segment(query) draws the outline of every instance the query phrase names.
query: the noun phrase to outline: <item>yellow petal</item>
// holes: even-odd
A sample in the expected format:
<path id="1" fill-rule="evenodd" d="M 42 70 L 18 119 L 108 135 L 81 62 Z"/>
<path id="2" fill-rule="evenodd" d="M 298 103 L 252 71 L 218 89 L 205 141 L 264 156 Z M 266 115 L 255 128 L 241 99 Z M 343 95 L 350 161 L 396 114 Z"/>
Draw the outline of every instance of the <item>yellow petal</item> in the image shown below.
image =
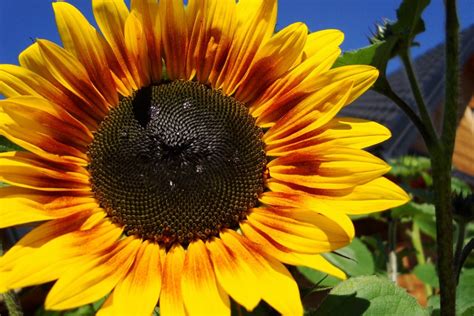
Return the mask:
<path id="1" fill-rule="evenodd" d="M 344 66 L 331 69 L 312 83 L 314 89 L 320 89 L 329 84 L 341 81 L 345 81 L 349 80 L 355 82 L 346 104 L 350 104 L 371 87 L 378 77 L 378 70 L 372 66 L 360 65 L 352 65 L 350 66 Z"/>
<path id="2" fill-rule="evenodd" d="M 309 150 L 300 150 L 285 156 L 279 157 L 271 161 L 267 166 L 271 177 L 280 181 L 288 183 L 311 188 L 330 189 L 337 189 L 350 188 L 370 181 L 381 176 L 390 170 L 390 166 L 380 159 L 369 153 L 359 149 L 340 147 L 333 147 L 327 144 L 323 144 Z"/>
<path id="3" fill-rule="evenodd" d="M 104 255 L 96 257 L 90 256 L 85 257 L 64 273 L 54 285 L 47 296 L 45 303 L 45 309 L 60 310 L 68 309 L 94 302 L 101 298 L 110 292 L 115 286 L 126 274 L 133 262 L 141 242 L 137 239 L 130 237 L 122 239 L 113 251 Z"/>
<path id="4" fill-rule="evenodd" d="M 186 55 L 188 44 L 187 22 L 184 5 L 182 0 L 162 0 L 159 3 L 160 18 L 161 16 L 162 41 L 166 70 L 169 78 L 173 80 L 178 79 L 186 79 L 186 74 L 185 70 L 186 62 Z"/>
<path id="5" fill-rule="evenodd" d="M 162 66 L 161 47 L 161 30 L 158 1 L 154 0 L 131 0 L 131 11 L 137 13 L 140 22 L 143 27 L 146 38 L 146 45 L 148 49 L 148 56 L 146 59 L 149 61 L 150 73 L 152 81 L 156 83 L 161 79 Z"/>
<path id="6" fill-rule="evenodd" d="M 327 190 L 307 190 L 302 187 L 292 187 L 276 182 L 269 183 L 269 188 L 274 192 L 270 192 L 263 195 L 261 199 L 263 203 L 273 203 L 278 199 L 275 195 L 285 196 L 277 201 L 282 204 L 285 201 L 293 206 L 297 206 L 306 207 L 316 211 L 333 209 L 345 212 L 347 214 L 364 214 L 381 211 L 396 207 L 405 204 L 411 199 L 400 187 L 384 177 L 380 177 L 367 183 L 359 185 L 349 189 Z M 282 194 L 276 192 L 286 192 Z"/>
<path id="7" fill-rule="evenodd" d="M 303 315 L 303 309 L 300 298 L 298 287 L 293 278 L 284 265 L 270 257 L 265 257 L 263 253 L 251 241 L 232 230 L 227 230 L 219 235 L 227 248 L 241 265 L 246 266 L 249 270 L 253 272 L 258 281 L 258 285 L 262 298 L 271 306 L 283 315 Z"/>
<path id="8" fill-rule="evenodd" d="M 164 316 L 185 316 L 186 314 L 184 306 L 184 301 L 181 288 L 181 282 L 185 257 L 185 250 L 179 245 L 178 245 L 171 248 L 166 255 L 164 262 L 163 270 L 162 287 L 160 299 L 160 313 Z"/>
<path id="9" fill-rule="evenodd" d="M 22 95 L 31 95 L 38 96 L 45 93 L 51 88 L 54 92 L 55 87 L 48 81 L 37 74 L 25 68 L 23 68 L 13 65 L 0 65 L 0 93 L 6 97 L 12 97 Z M 40 92 L 37 91 L 38 88 Z"/>
<path id="10" fill-rule="evenodd" d="M 330 69 L 334 62 L 339 56 L 341 51 L 339 47 L 344 35 L 339 31 L 335 30 L 325 30 L 323 31 L 315 32 L 308 35 L 303 52 L 292 68 L 279 79 L 274 82 L 259 98 L 251 103 L 249 107 L 251 112 L 254 116 L 259 117 L 259 124 L 266 127 L 271 126 L 275 121 L 293 107 L 296 101 L 314 92 L 315 90 L 312 84 L 317 78 Z"/>
<path id="11" fill-rule="evenodd" d="M 292 64 L 301 53 L 306 41 L 308 30 L 305 24 L 301 23 L 294 23 L 281 30 L 271 38 L 260 48 L 246 73 L 237 90 L 235 97 L 242 102 L 249 102 L 260 96 L 265 89 L 289 69 Z"/>
<path id="12" fill-rule="evenodd" d="M 269 145 L 265 148 L 268 156 L 284 156 L 299 150 L 311 151 L 316 150 L 320 144 L 324 144 L 328 146 L 341 147 L 348 147 L 358 149 L 362 149 L 384 141 L 392 135 L 389 130 L 383 126 L 375 122 L 352 118 L 334 118 L 325 125 L 323 129 L 315 130 L 295 139 L 281 143 L 277 143 L 273 145 Z"/>
<path id="13" fill-rule="evenodd" d="M 83 167 L 70 165 L 71 171 L 66 171 L 60 169 L 58 165 L 55 166 L 52 162 L 47 164 L 39 161 L 38 157 L 32 154 L 24 152 L 6 152 L 0 154 L 0 181 L 25 188 L 29 188 L 47 191 L 90 191 L 89 177 L 85 174 L 85 170 L 78 170 Z"/>
<path id="14" fill-rule="evenodd" d="M 195 74 L 198 81 L 204 83 L 210 82 L 213 87 L 215 80 L 221 71 L 228 54 L 232 40 L 236 25 L 235 18 L 236 5 L 234 0 L 211 0 L 207 1 L 195 0 L 189 0 L 187 8 L 187 16 L 189 40 L 188 50 L 186 60 L 186 79 L 192 79 Z"/>
<path id="15" fill-rule="evenodd" d="M 154 308 L 157 304 L 161 288 L 161 275 L 160 252 L 160 247 L 156 244 L 143 241 L 139 249 L 133 265 L 123 280 L 118 283 L 113 293 L 113 307 L 116 311 L 115 315 L 123 314 L 132 316 L 149 315 L 153 313 Z"/>
<path id="16" fill-rule="evenodd" d="M 27 112 L 32 119 L 32 121 L 38 121 L 37 125 L 33 128 L 39 128 L 42 124 L 47 126 L 48 128 L 56 130 L 58 138 L 62 137 L 75 141 L 77 146 L 88 146 L 93 138 L 92 132 L 80 121 L 76 119 L 65 110 L 56 104 L 39 97 L 31 96 L 19 96 L 15 97 L 11 97 L 5 100 L 0 100 L 0 108 L 12 117 L 22 111 Z M 29 122 L 28 126 L 32 127 L 33 122 Z M 26 122 L 21 121 L 18 125 L 22 125 Z M 55 130 L 48 133 L 54 134 Z M 44 129 L 43 133 L 47 133 Z"/>
<path id="17" fill-rule="evenodd" d="M 10 272 L 7 280 L 10 288 L 17 288 L 39 284 L 55 280 L 72 268 L 83 263 L 83 256 L 107 251 L 109 247 L 115 243 L 123 230 L 116 227 L 106 220 L 99 225 L 88 230 L 75 231 L 56 238 L 46 243 L 36 251 L 24 256 L 18 261 Z"/>
<path id="18" fill-rule="evenodd" d="M 253 310 L 258 304 L 261 298 L 259 289 L 257 279 L 251 270 L 248 269 L 248 266 L 242 264 L 241 260 L 237 260 L 227 249 L 224 244 L 218 237 L 206 243 L 218 282 L 227 293 L 239 304 L 243 306 L 249 311 Z"/>
<path id="19" fill-rule="evenodd" d="M 275 28 L 277 8 L 277 0 L 242 0 L 238 2 L 236 10 L 236 30 L 231 45 L 225 65 L 215 82 L 215 87 L 219 89 L 222 88 L 225 94 L 230 95 L 234 93 L 243 77 L 250 65 L 261 45 L 269 39 L 273 33 Z"/>
<path id="20" fill-rule="evenodd" d="M 341 279 L 346 279 L 346 276 L 344 272 L 330 263 L 320 254 L 309 254 L 296 252 L 266 237 L 249 226 L 245 224 L 244 225 L 247 234 L 245 236 L 251 240 L 254 244 L 257 247 L 263 252 L 279 261 L 292 265 L 299 266 L 305 266 L 323 272 Z"/>
<path id="21" fill-rule="evenodd" d="M 333 55 L 334 51 L 339 51 L 339 45 L 343 42 L 344 38 L 344 34 L 340 30 L 334 29 L 327 29 L 325 30 L 318 31 L 309 34 L 302 55 L 298 61 L 298 64 L 302 63 L 309 59 L 313 59 L 314 57 L 313 65 L 318 65 L 325 62 L 326 59 Z M 325 69 L 328 70 L 329 68 Z"/>
<path id="22" fill-rule="evenodd" d="M 39 193 L 36 191 L 26 190 L 15 187 L 5 187 L 0 189 L 0 203 L 3 207 L 0 211 L 0 228 L 10 227 L 15 225 L 58 218 L 66 217 L 77 212 L 91 211 L 97 208 L 98 206 L 94 198 L 85 196 L 73 196 L 43 193 Z"/>
<path id="23" fill-rule="evenodd" d="M 257 122 L 259 126 L 266 127 L 273 126 L 276 120 L 290 110 L 295 111 L 296 103 L 303 99 L 307 99 L 309 95 L 316 93 L 320 90 L 326 89 L 328 86 L 337 85 L 346 82 L 353 82 L 353 86 L 351 89 L 344 106 L 349 104 L 371 87 L 378 77 L 378 72 L 374 67 L 362 65 L 354 65 L 335 68 L 322 73 L 318 72 L 309 80 L 304 80 L 295 88 L 289 93 L 287 93 L 281 97 L 272 99 L 272 103 L 268 102 L 263 105 L 253 105 L 253 115 L 258 117 Z M 260 114 L 263 109 L 264 114 Z M 321 64 L 318 68 L 322 67 Z"/>
<path id="24" fill-rule="evenodd" d="M 23 257 L 32 255 L 35 252 L 46 243 L 58 237 L 81 229 L 81 226 L 91 217 L 92 212 L 83 211 L 85 212 L 79 212 L 66 217 L 49 221 L 33 229 L 22 238 L 0 258 L 0 270 L 6 271 L 13 269 L 16 265 Z"/>
<path id="25" fill-rule="evenodd" d="M 140 87 L 149 85 L 150 81 L 150 68 L 148 54 L 148 50 L 145 32 L 138 17 L 138 13 L 132 12 L 128 17 L 125 24 L 125 45 L 128 52 L 130 63 L 130 68 L 135 80 Z"/>
<path id="26" fill-rule="evenodd" d="M 0 65 L 0 93 L 6 93 L 5 97 L 29 96 L 42 97 L 59 107 L 61 107 L 75 117 L 79 121 L 93 131 L 97 128 L 100 117 L 93 111 L 87 111 L 88 105 L 83 106 L 83 103 L 77 101 L 80 99 L 72 99 L 71 96 L 66 95 L 66 89 L 59 84 L 56 86 L 38 74 L 26 68 L 10 65 Z M 37 46 L 37 43 L 32 46 Z M 43 62 L 45 68 L 46 66 Z"/>
<path id="27" fill-rule="evenodd" d="M 338 227 L 334 228 L 336 223 L 331 223 L 332 229 L 326 229 L 322 220 L 318 227 L 310 223 L 301 222 L 287 217 L 269 213 L 258 212 L 256 210 L 248 216 L 248 224 L 242 224 L 241 226 L 246 235 L 250 235 L 250 227 L 256 234 L 260 232 L 282 245 L 297 252 L 312 254 L 331 251 L 346 246 L 350 241 L 350 236 L 347 235 L 342 228 Z M 327 218 L 320 216 L 320 218 L 328 222 Z M 249 227 L 249 231 L 245 230 Z"/>
<path id="28" fill-rule="evenodd" d="M 346 103 L 354 83 L 346 80 L 346 82 L 339 82 L 331 84 L 324 88 L 305 98 L 282 117 L 278 119 L 274 125 L 264 134 L 263 140 L 269 145 L 294 139 L 307 133 L 322 127 L 332 119 Z"/>
<path id="29" fill-rule="evenodd" d="M 29 96 L 19 96 L 0 101 L 0 111 L 3 115 L 0 119 L 1 124 L 0 129 L 0 133 L 12 141 L 26 149 L 47 159 L 60 162 L 65 161 L 75 162 L 79 164 L 86 165 L 88 160 L 86 153 L 88 146 L 92 140 L 92 134 L 89 129 L 61 108 L 56 106 L 42 98 Z M 28 130 L 24 130 L 24 126 L 29 126 Z"/>
<path id="30" fill-rule="evenodd" d="M 188 247 L 184 264 L 181 282 L 182 293 L 186 309 L 190 315 L 230 315 L 230 303 L 228 295 L 221 289 L 217 282 L 207 250 L 203 241 L 198 240 L 191 243 Z"/>
<path id="31" fill-rule="evenodd" d="M 91 26 L 83 15 L 73 6 L 65 2 L 53 2 L 53 6 L 59 33 L 65 49 L 74 55 L 82 64 L 86 68 L 91 80 L 95 86 L 107 100 L 109 104 L 114 105 L 118 104 L 118 97 L 103 46 L 104 40 L 96 30 Z"/>
<path id="32" fill-rule="evenodd" d="M 45 40 L 38 40 L 37 42 L 38 46 L 50 73 L 54 76 L 54 78 L 70 91 L 85 102 L 90 104 L 89 110 L 96 111 L 101 114 L 106 115 L 110 106 L 111 106 L 93 84 L 85 68 L 74 56 L 55 44 Z"/>
<path id="33" fill-rule="evenodd" d="M 139 87 L 131 71 L 131 66 L 125 42 L 125 25 L 129 12 L 127 7 L 123 0 L 93 0 L 92 2 L 94 17 L 102 33 L 110 46 L 110 51 L 106 52 L 109 64 L 113 68 L 115 76 L 119 81 L 121 81 L 128 91 L 137 90 Z"/>
<path id="34" fill-rule="evenodd" d="M 35 42 L 24 50 L 24 51 L 20 53 L 19 58 L 19 62 L 22 67 L 30 70 L 51 82 L 52 83 L 57 83 L 57 81 L 52 74 L 51 74 L 46 66 L 45 61 L 40 51 L 39 44 Z"/>
<path id="35" fill-rule="evenodd" d="M 6 125 L 0 126 L 0 135 L 4 136 L 12 142 L 29 151 L 36 154 L 40 157 L 55 162 L 77 163 L 86 166 L 88 161 L 85 152 L 60 142 L 49 135 L 41 133 L 41 129 L 29 130 L 25 130 L 13 120 L 8 121 L 1 117 L 5 113 L 0 113 L 0 122 L 4 123 Z M 25 109 L 23 109 L 23 115 Z M 47 131 L 51 131 L 49 128 Z"/>
<path id="36" fill-rule="evenodd" d="M 300 208 L 295 208 L 294 205 L 277 205 L 279 207 L 267 208 L 260 207 L 255 209 L 252 211 L 264 214 L 277 215 L 295 220 L 295 221 L 310 224 L 316 226 L 323 230 L 328 234 L 334 235 L 337 239 L 346 240 L 352 240 L 355 235 L 354 225 L 349 216 L 343 212 L 336 210 L 321 210 L 317 211 Z"/>

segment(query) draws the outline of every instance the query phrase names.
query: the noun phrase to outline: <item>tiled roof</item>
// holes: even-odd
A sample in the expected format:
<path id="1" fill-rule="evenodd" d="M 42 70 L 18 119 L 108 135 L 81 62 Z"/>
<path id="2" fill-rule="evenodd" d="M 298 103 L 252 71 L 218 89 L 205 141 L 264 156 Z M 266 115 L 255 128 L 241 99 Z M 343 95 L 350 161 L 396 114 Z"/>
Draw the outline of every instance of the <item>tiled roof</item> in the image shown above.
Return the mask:
<path id="1" fill-rule="evenodd" d="M 391 139 L 383 143 L 379 149 L 385 158 L 397 157 L 408 153 L 408 149 L 417 139 L 418 133 L 415 127 L 404 113 L 389 99 L 373 91 L 369 91 L 341 112 L 340 116 L 349 116 L 362 118 L 372 120 L 380 123 L 387 127 L 391 130 L 393 135 Z M 444 97 L 445 69 L 445 46 L 443 42 L 414 60 L 414 68 L 426 103 L 431 113 L 435 112 L 437 107 L 442 104 Z M 411 106 L 416 108 L 415 103 L 404 68 L 402 68 L 387 77 L 394 91 Z M 461 33 L 460 47 L 461 45 L 460 59 L 461 65 L 464 65 L 474 53 L 474 24 Z"/>

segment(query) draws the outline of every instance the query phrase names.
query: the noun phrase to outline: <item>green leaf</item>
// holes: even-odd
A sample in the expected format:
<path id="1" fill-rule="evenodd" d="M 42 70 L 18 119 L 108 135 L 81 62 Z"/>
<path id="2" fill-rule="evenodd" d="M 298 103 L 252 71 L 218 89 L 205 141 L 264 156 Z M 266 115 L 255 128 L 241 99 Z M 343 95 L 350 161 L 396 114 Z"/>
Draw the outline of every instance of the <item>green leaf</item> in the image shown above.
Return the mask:
<path id="1" fill-rule="evenodd" d="M 52 311 L 46 310 L 42 307 L 35 312 L 34 316 L 91 316 L 95 315 L 105 301 L 106 297 L 105 297 L 91 304 L 85 305 L 78 308 L 60 312 L 56 311 Z"/>
<path id="2" fill-rule="evenodd" d="M 424 264 L 420 264 L 415 267 L 413 271 L 413 272 L 420 280 L 424 282 L 424 283 L 436 288 L 439 288 L 439 281 L 435 266 L 431 263 L 426 263 Z"/>
<path id="3" fill-rule="evenodd" d="M 332 290 L 316 312 L 311 314 L 316 316 L 333 315 L 408 315 L 413 316 L 424 315 L 428 315 L 427 311 L 422 308 L 413 297 L 407 294 L 405 290 L 397 286 L 387 279 L 374 276 L 363 276 L 349 279 L 341 283 Z"/>
<path id="4" fill-rule="evenodd" d="M 436 222 L 435 218 L 434 213 L 432 214 L 420 214 L 414 217 L 414 219 L 413 219 L 419 227 L 421 231 L 425 234 L 429 236 L 433 239 L 436 240 Z"/>
<path id="5" fill-rule="evenodd" d="M 412 218 L 417 224 L 422 232 L 434 239 L 436 239 L 436 233 L 435 210 L 434 205 L 426 203 L 421 204 L 413 202 L 411 202 L 401 206 L 393 209 L 391 215 L 395 218 Z"/>
<path id="6" fill-rule="evenodd" d="M 374 259 L 375 268 L 375 272 L 378 276 L 386 273 L 387 263 L 388 257 L 387 252 L 386 245 L 379 234 L 369 236 L 365 235 L 366 236 L 361 236 L 361 240 L 368 246 L 371 251 L 372 255 Z"/>
<path id="7" fill-rule="evenodd" d="M 386 91 L 389 87 L 386 77 L 386 68 L 389 60 L 400 53 L 405 53 L 410 46 L 413 46 L 413 40 L 415 36 L 425 30 L 424 23 L 421 17 L 422 13 L 429 3 L 429 0 L 404 0 L 401 4 L 397 11 L 397 16 L 398 20 L 394 23 L 389 22 L 379 29 L 382 33 L 375 35 L 376 41 L 370 41 L 374 44 L 363 48 L 345 53 L 335 62 L 334 67 L 338 67 L 346 65 L 371 65 L 377 68 L 380 72 L 379 76 L 374 85 L 373 89 L 380 92 Z"/>
<path id="8" fill-rule="evenodd" d="M 350 65 L 370 65 L 376 67 L 380 72 L 377 80 L 374 84 L 374 88 L 378 89 L 382 89 L 388 85 L 385 75 L 387 64 L 391 57 L 390 54 L 396 42 L 395 40 L 386 41 L 377 43 L 364 47 L 360 49 L 346 52 L 335 61 L 333 68 Z"/>
<path id="9" fill-rule="evenodd" d="M 96 311 L 94 309 L 91 305 L 87 305 L 71 310 L 62 312 L 52 311 L 45 310 L 42 308 L 36 311 L 35 316 L 90 316 L 95 315 Z"/>
<path id="10" fill-rule="evenodd" d="M 474 315 L 474 306 L 472 306 L 468 308 L 461 313 L 460 316 L 470 316 Z"/>
<path id="11" fill-rule="evenodd" d="M 456 302 L 456 310 L 458 315 L 465 314 L 468 310 L 472 310 L 474 307 L 474 269 L 464 269 L 461 274 L 459 282 L 457 289 Z M 472 313 L 468 315 L 473 315 Z"/>
<path id="12" fill-rule="evenodd" d="M 397 10 L 397 20 L 392 27 L 392 31 L 395 35 L 399 37 L 400 43 L 406 48 L 407 48 L 413 45 L 413 40 L 415 36 L 425 31 L 424 22 L 421 17 L 424 10 L 430 2 L 430 0 L 403 0 L 400 6 Z"/>
<path id="13" fill-rule="evenodd" d="M 430 312 L 430 315 L 432 316 L 436 316 L 440 315 L 440 297 L 439 295 L 435 295 L 428 298 L 427 307 Z"/>
<path id="14" fill-rule="evenodd" d="M 323 255 L 326 259 L 350 276 L 371 275 L 375 273 L 375 265 L 372 253 L 369 250 L 365 244 L 360 239 L 355 238 L 350 245 L 337 250 L 336 253 L 328 253 Z M 334 287 L 342 281 L 317 270 L 306 267 L 297 267 L 298 271 L 310 281 L 319 287 Z"/>
<path id="15" fill-rule="evenodd" d="M 104 303 L 108 296 L 107 294 L 106 296 L 93 303 L 92 304 L 92 308 L 95 310 L 93 311 L 98 311 Z"/>
<path id="16" fill-rule="evenodd" d="M 474 269 L 464 269 L 461 274 L 460 278 L 459 283 L 456 290 L 456 315 L 467 316 L 474 315 L 474 274 Z M 432 315 L 440 315 L 440 299 L 438 294 L 429 298 L 428 302 L 428 306 L 432 311 Z"/>
<path id="17" fill-rule="evenodd" d="M 21 150 L 21 148 L 15 144 L 9 141 L 9 140 L 2 136 L 0 136 L 0 152 L 14 151 Z"/>
<path id="18" fill-rule="evenodd" d="M 420 156 L 403 156 L 398 158 L 389 160 L 389 164 L 393 167 L 392 168 L 389 173 L 392 175 L 404 178 L 411 178 L 416 177 L 426 172 L 431 169 L 431 163 L 429 158 Z"/>
<path id="19" fill-rule="evenodd" d="M 462 195 L 466 196 L 472 193 L 472 191 L 467 183 L 460 179 L 456 177 L 452 177 L 451 180 L 451 189 L 452 191 Z"/>
<path id="20" fill-rule="evenodd" d="M 350 276 L 354 276 L 369 275 L 374 274 L 375 270 L 375 266 L 373 256 L 365 244 L 359 239 L 355 238 L 350 245 L 347 246 L 336 251 L 337 254 L 333 253 L 324 254 L 324 257 L 333 264 L 338 267 L 345 272 Z"/>
<path id="21" fill-rule="evenodd" d="M 334 68 L 342 66 L 351 65 L 371 65 L 379 69 L 380 73 L 384 74 L 388 62 L 390 58 L 390 53 L 392 49 L 395 44 L 395 40 L 391 40 L 373 44 L 356 50 L 346 52 L 341 56 L 337 59 L 333 66 Z"/>
<path id="22" fill-rule="evenodd" d="M 392 217 L 397 219 L 406 218 L 412 218 L 417 214 L 420 212 L 413 202 L 409 202 L 409 203 L 403 205 L 392 209 L 391 214 Z"/>
<path id="23" fill-rule="evenodd" d="M 37 309 L 34 315 L 37 316 L 61 316 L 62 314 L 62 312 L 54 311 L 45 310 L 44 308 L 41 308 Z"/>
<path id="24" fill-rule="evenodd" d="M 62 315 L 67 316 L 90 316 L 95 315 L 96 311 L 94 309 L 92 305 L 86 305 L 71 311 L 66 312 Z"/>
<path id="25" fill-rule="evenodd" d="M 312 269 L 307 267 L 299 266 L 297 268 L 300 273 L 311 282 L 319 287 L 333 287 L 340 283 L 342 281 L 341 280 L 320 271 Z"/>

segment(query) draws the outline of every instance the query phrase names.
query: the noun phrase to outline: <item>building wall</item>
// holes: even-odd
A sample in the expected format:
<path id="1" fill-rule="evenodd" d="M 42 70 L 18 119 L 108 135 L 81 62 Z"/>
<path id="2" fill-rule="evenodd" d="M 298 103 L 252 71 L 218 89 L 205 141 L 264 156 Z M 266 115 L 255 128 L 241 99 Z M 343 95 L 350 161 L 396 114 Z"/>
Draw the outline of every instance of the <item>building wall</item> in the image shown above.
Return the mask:
<path id="1" fill-rule="evenodd" d="M 467 107 L 461 107 L 464 111 L 459 123 L 457 130 L 455 146 L 453 158 L 453 163 L 456 169 L 471 176 L 474 176 L 474 55 L 472 55 L 462 69 L 462 99 L 467 100 Z"/>
<path id="2" fill-rule="evenodd" d="M 457 131 L 454 153 L 453 159 L 453 163 L 456 169 L 465 173 L 471 176 L 474 176 L 474 97 L 473 97 L 468 107 L 466 107 L 464 114 L 458 126 Z"/>

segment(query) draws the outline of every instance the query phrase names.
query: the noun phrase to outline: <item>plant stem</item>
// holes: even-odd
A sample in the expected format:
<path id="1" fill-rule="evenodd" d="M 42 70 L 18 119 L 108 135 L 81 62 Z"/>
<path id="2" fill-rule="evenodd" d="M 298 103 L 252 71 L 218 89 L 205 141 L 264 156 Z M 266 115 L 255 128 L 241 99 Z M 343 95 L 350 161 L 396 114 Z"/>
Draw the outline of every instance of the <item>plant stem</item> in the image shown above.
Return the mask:
<path id="1" fill-rule="evenodd" d="M 421 90 L 416 77 L 411 60 L 409 48 L 407 51 L 400 54 L 401 59 L 405 67 L 406 71 L 418 109 L 420 113 L 422 124 L 426 130 L 426 132 L 430 137 L 424 140 L 430 142 L 425 145 L 429 146 L 432 145 L 433 141 L 437 139 L 437 134 L 433 123 L 422 95 Z"/>
<path id="2" fill-rule="evenodd" d="M 435 140 L 421 120 L 418 116 L 416 112 L 402 99 L 393 91 L 391 87 L 387 84 L 382 91 L 382 89 L 376 90 L 391 100 L 409 117 L 412 122 L 416 127 L 422 136 L 425 142 L 433 143 Z"/>
<path id="3" fill-rule="evenodd" d="M 459 281 L 459 277 L 461 272 L 462 266 L 463 266 L 465 261 L 470 254 L 474 249 L 474 238 L 471 238 L 470 240 L 462 250 L 461 253 L 459 261 L 459 263 L 457 271 L 455 271 L 456 275 L 456 283 L 460 282 Z"/>
<path id="4" fill-rule="evenodd" d="M 454 263 L 455 271 L 458 271 L 460 268 L 460 262 L 462 254 L 464 243 L 466 228 L 467 224 L 463 221 L 459 221 L 458 224 L 458 231 L 456 244 L 454 256 Z"/>
<path id="5" fill-rule="evenodd" d="M 425 258 L 423 246 L 421 240 L 421 235 L 419 227 L 415 220 L 412 223 L 411 240 L 414 248 L 416 252 L 416 257 L 418 265 L 419 264 L 425 264 L 426 262 L 426 258 Z"/>
<path id="6" fill-rule="evenodd" d="M 388 220 L 388 254 L 387 273 L 391 281 L 397 284 L 398 264 L 397 260 L 396 249 L 397 224 L 397 220 L 390 216 Z"/>
<path id="7" fill-rule="evenodd" d="M 456 0 L 445 0 L 446 10 L 446 81 L 445 104 L 443 122 L 443 132 L 441 136 L 442 143 L 446 148 L 446 153 L 452 153 L 454 149 L 454 142 L 456 134 L 459 103 L 459 90 L 460 86 L 459 71 L 459 24 L 456 5 Z M 450 163 L 452 159 L 452 154 L 449 157 Z"/>
<path id="8" fill-rule="evenodd" d="M 453 270 L 453 219 L 451 205 L 451 157 L 452 153 L 447 153 L 444 146 L 440 145 L 430 149 L 430 153 L 432 165 L 433 181 L 435 197 L 435 205 L 437 236 L 437 261 L 440 284 L 441 308 L 441 315 L 455 315 L 455 293 L 456 289 Z"/>
<path id="9" fill-rule="evenodd" d="M 23 316 L 23 313 L 16 294 L 12 291 L 5 292 L 7 293 L 2 294 L 4 299 L 5 304 L 7 308 L 8 312 L 10 316 Z"/>
<path id="10" fill-rule="evenodd" d="M 419 227 L 416 221 L 412 221 L 412 230 L 410 235 L 411 237 L 412 244 L 414 248 L 416 253 L 417 263 L 420 264 L 424 264 L 426 263 L 426 259 L 421 239 L 421 235 Z M 429 297 L 433 294 L 433 290 L 430 285 L 426 284 L 425 285 L 425 289 L 427 297 Z"/>
<path id="11" fill-rule="evenodd" d="M 451 175 L 452 157 L 456 132 L 459 91 L 459 25 L 455 0 L 445 0 L 446 12 L 446 31 L 445 35 L 446 45 L 446 62 L 445 99 L 443 123 L 443 128 L 439 144 L 430 150 L 432 161 L 432 167 L 434 183 L 437 230 L 437 239 L 438 267 L 440 282 L 441 315 L 455 315 L 456 291 L 455 273 L 453 273 L 453 219 L 451 201 Z"/>
<path id="12" fill-rule="evenodd" d="M 441 308 L 441 315 L 454 315 L 456 291 L 453 269 L 453 219 L 451 205 L 451 175 L 452 157 L 455 139 L 459 89 L 459 67 L 458 63 L 459 43 L 458 39 L 459 25 L 456 9 L 456 0 L 446 0 L 446 61 L 445 98 L 443 128 L 440 138 L 438 138 L 432 121 L 422 95 L 413 69 L 408 50 L 401 55 L 420 114 L 420 118 L 427 130 L 428 138 L 423 135 L 430 154 L 432 167 L 435 202 L 437 234 L 437 261 L 440 284 Z"/>

